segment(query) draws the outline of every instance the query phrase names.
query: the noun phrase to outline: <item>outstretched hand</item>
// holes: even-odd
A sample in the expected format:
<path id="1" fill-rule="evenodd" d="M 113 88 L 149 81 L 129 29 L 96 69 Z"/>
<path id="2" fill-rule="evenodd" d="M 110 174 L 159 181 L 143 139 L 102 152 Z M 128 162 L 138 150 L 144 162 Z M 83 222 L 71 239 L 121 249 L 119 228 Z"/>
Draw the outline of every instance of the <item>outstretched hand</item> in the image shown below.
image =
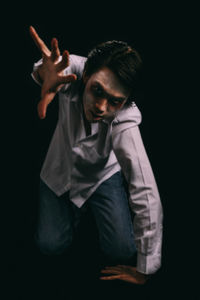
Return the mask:
<path id="1" fill-rule="evenodd" d="M 62 54 L 62 58 L 59 62 L 60 52 L 58 45 L 58 42 L 56 38 L 53 38 L 51 42 L 51 52 L 48 48 L 32 26 L 30 26 L 30 34 L 36 45 L 39 49 L 42 55 L 43 61 L 42 65 L 38 68 L 38 74 L 42 82 L 41 99 L 38 104 L 38 114 L 41 119 L 45 119 L 48 104 L 53 100 L 56 94 L 63 85 L 64 84 L 69 83 L 77 79 L 76 74 L 72 74 L 64 76 L 62 71 L 69 66 L 69 53 L 66 49 Z"/>
<path id="2" fill-rule="evenodd" d="M 145 284 L 149 276 L 141 273 L 137 271 L 135 267 L 124 265 L 119 265 L 115 266 L 105 267 L 105 269 L 101 270 L 101 273 L 107 275 L 105 276 L 101 276 L 100 279 L 103 280 L 116 280 L 116 279 L 124 281 L 135 284 L 141 284 L 139 285 Z"/>

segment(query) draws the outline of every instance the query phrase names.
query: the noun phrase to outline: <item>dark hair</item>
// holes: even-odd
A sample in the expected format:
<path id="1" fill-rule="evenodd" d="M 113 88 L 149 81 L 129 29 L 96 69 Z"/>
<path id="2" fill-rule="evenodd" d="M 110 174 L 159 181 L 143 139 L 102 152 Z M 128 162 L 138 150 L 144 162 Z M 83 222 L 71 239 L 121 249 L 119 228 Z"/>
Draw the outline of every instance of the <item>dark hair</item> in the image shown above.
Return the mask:
<path id="1" fill-rule="evenodd" d="M 139 76 L 141 71 L 142 61 L 138 52 L 126 43 L 127 42 L 112 40 L 114 41 L 109 41 L 102 43 L 98 45 L 89 52 L 87 61 L 86 61 L 84 69 L 84 76 L 90 77 L 93 73 L 97 72 L 101 68 L 105 66 L 112 70 L 118 78 L 124 87 L 130 91 L 130 95 L 125 105 L 128 106 L 133 102 L 135 102 L 134 98 L 136 94 Z"/>

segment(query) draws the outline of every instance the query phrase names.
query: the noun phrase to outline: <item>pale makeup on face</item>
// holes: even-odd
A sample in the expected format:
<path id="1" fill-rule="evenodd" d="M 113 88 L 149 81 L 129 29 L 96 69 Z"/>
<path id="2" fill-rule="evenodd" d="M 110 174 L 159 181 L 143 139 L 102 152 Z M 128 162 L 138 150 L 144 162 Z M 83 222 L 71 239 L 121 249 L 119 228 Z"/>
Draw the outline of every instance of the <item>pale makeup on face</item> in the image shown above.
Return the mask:
<path id="1" fill-rule="evenodd" d="M 121 109 L 124 105 L 129 95 L 128 91 L 124 88 L 120 82 L 115 74 L 107 67 L 103 67 L 98 71 L 90 76 L 89 78 L 84 78 L 85 87 L 83 95 L 83 105 L 85 117 L 87 121 L 91 123 L 100 121 L 100 120 L 109 118 L 115 115 L 115 113 Z"/>

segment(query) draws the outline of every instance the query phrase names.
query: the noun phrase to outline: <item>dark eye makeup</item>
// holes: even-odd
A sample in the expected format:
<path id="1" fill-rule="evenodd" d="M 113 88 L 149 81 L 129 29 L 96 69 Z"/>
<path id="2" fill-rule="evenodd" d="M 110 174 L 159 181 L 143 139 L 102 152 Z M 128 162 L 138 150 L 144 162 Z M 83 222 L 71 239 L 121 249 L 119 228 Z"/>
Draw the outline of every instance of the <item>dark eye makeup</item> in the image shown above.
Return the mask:
<path id="1" fill-rule="evenodd" d="M 105 94 L 101 86 L 97 85 L 93 85 L 95 86 L 92 86 L 92 90 L 95 96 L 100 97 L 104 96 Z"/>
<path id="2" fill-rule="evenodd" d="M 102 86 L 98 83 L 94 83 L 96 84 L 92 85 L 92 91 L 95 97 L 100 98 L 105 97 L 107 98 L 109 103 L 113 106 L 117 106 L 117 105 L 122 103 L 125 99 L 126 98 L 119 98 L 111 96 L 105 91 L 104 90 Z"/>

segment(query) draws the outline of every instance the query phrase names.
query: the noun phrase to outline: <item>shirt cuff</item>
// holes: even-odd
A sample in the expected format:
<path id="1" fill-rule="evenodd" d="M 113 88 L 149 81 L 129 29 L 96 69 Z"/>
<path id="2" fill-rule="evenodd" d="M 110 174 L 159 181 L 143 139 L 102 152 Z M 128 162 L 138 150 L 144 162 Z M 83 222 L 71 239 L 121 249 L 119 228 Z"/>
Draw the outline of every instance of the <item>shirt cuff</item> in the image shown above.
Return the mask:
<path id="1" fill-rule="evenodd" d="M 152 274 L 156 272 L 161 266 L 161 256 L 160 254 L 152 255 L 146 255 L 139 253 L 137 253 L 137 271 L 144 274 Z"/>
<path id="2" fill-rule="evenodd" d="M 41 80 L 38 75 L 37 72 L 38 67 L 42 64 L 43 60 L 44 59 L 40 59 L 38 62 L 34 63 L 33 68 L 33 73 L 32 71 L 31 75 L 33 79 L 38 85 L 42 86 L 42 84 Z"/>
<path id="3" fill-rule="evenodd" d="M 36 83 L 41 86 L 42 86 L 42 82 L 40 81 L 38 75 L 37 77 L 37 73 L 35 71 L 31 73 L 31 76 Z"/>

